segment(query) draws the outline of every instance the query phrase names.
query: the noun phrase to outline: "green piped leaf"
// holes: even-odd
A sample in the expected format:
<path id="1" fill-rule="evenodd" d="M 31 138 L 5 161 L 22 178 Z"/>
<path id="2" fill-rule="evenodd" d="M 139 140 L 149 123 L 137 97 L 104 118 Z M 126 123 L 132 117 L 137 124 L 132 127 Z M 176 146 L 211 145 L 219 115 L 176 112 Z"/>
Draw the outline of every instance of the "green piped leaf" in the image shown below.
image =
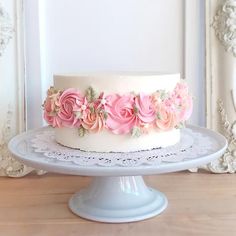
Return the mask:
<path id="1" fill-rule="evenodd" d="M 140 111 L 139 110 L 137 106 L 135 104 L 133 108 L 134 110 L 134 114 L 136 114 Z"/>
<path id="2" fill-rule="evenodd" d="M 140 137 L 142 133 L 141 134 L 141 129 L 139 127 L 135 126 L 134 126 L 131 132 L 132 137 L 136 137 L 136 138 Z"/>
<path id="3" fill-rule="evenodd" d="M 81 125 L 78 129 L 78 132 L 80 137 L 84 137 L 85 133 L 86 133 L 86 129 L 82 126 Z"/>
<path id="4" fill-rule="evenodd" d="M 103 111 L 104 118 L 106 121 L 108 117 L 108 113 L 104 110 Z"/>
<path id="5" fill-rule="evenodd" d="M 89 105 L 91 106 L 89 108 L 91 113 L 95 113 L 95 109 L 93 105 Z"/>
<path id="6" fill-rule="evenodd" d="M 94 89 L 90 86 L 86 91 L 85 95 L 88 101 L 89 102 L 93 102 L 96 98 L 96 93 Z"/>
<path id="7" fill-rule="evenodd" d="M 177 125 L 176 126 L 177 129 L 185 128 L 186 126 L 185 127 L 185 122 L 181 122 Z"/>
<path id="8" fill-rule="evenodd" d="M 132 94 L 134 96 L 138 96 L 138 94 L 134 91 L 133 91 L 129 94 Z"/>
<path id="9" fill-rule="evenodd" d="M 77 112 L 74 112 L 76 119 L 80 119 L 82 117 L 82 113 L 79 111 L 75 111 Z"/>
<path id="10" fill-rule="evenodd" d="M 160 96 L 161 100 L 165 100 L 169 95 L 165 90 L 159 90 L 160 94 Z"/>

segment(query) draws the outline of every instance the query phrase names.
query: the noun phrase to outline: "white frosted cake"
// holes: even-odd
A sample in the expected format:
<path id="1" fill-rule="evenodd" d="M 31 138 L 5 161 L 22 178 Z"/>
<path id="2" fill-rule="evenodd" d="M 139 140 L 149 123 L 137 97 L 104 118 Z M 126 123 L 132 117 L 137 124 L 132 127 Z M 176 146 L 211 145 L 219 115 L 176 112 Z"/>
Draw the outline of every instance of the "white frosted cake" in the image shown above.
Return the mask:
<path id="1" fill-rule="evenodd" d="M 143 74 L 110 74 L 54 75 L 54 86 L 49 89 L 44 105 L 44 117 L 47 122 L 55 128 L 55 133 L 56 141 L 62 145 L 86 151 L 105 152 L 129 152 L 164 147 L 176 144 L 180 139 L 180 129 L 183 124 L 189 117 L 192 111 L 192 98 L 188 93 L 188 89 L 185 83 L 181 82 L 179 74 Z"/>

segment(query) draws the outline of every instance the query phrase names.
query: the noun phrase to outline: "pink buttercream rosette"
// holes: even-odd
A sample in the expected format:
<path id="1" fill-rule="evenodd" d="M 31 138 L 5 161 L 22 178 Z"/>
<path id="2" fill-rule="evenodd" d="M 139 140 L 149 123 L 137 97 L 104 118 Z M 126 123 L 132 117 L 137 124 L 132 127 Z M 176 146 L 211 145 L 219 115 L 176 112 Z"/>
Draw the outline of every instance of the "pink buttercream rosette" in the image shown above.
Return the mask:
<path id="1" fill-rule="evenodd" d="M 108 103 L 109 104 L 107 108 L 108 116 L 106 123 L 107 127 L 115 134 L 125 134 L 130 133 L 133 128 L 141 126 L 145 124 L 152 124 L 155 119 L 155 110 L 153 105 L 151 101 L 151 97 L 143 94 L 138 95 L 140 96 L 135 96 L 132 94 L 127 94 L 122 96 L 115 94 L 116 95 L 111 95 L 107 97 Z"/>
<path id="2" fill-rule="evenodd" d="M 81 124 L 80 116 L 76 115 L 78 112 L 82 112 L 82 107 L 86 101 L 85 101 L 84 97 L 80 94 L 78 90 L 72 88 L 64 91 L 60 97 L 59 101 L 60 109 L 57 115 L 61 120 L 63 128 L 64 127 L 79 127 Z"/>

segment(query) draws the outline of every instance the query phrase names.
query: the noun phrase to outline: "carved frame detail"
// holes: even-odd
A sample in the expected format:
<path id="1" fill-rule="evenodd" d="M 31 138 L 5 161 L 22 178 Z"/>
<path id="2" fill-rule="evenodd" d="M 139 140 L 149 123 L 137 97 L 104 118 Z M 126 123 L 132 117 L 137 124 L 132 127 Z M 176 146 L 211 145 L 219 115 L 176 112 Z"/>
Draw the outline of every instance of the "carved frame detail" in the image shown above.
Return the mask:
<path id="1" fill-rule="evenodd" d="M 25 164 L 20 163 L 13 158 L 9 152 L 7 146 L 7 144 L 9 140 L 12 136 L 11 124 L 11 120 L 13 115 L 13 111 L 9 109 L 7 113 L 6 121 L 5 122 L 2 129 L 1 134 L 2 137 L 0 145 L 0 175 L 2 176 L 17 177 L 21 177 L 33 171 L 33 169 L 24 165 Z"/>
<path id="2" fill-rule="evenodd" d="M 213 21 L 212 25 L 215 31 L 216 36 L 224 47 L 227 52 L 231 52 L 235 57 L 236 55 L 236 1 L 234 0 L 228 0 L 221 6 L 220 6 L 218 11 L 213 19 Z"/>
<path id="3" fill-rule="evenodd" d="M 0 3 L 0 58 L 3 54 L 3 53 L 13 36 L 13 27 L 11 21 L 11 19 L 9 15 L 5 10 L 3 7 L 1 1 Z"/>
<path id="4" fill-rule="evenodd" d="M 219 3 L 219 2 L 212 0 L 210 1 L 206 1 L 206 89 L 207 105 L 206 109 L 207 115 L 207 127 L 215 130 L 223 134 L 227 138 L 229 145 L 226 151 L 222 157 L 204 167 L 203 168 L 215 173 L 236 173 L 236 113 L 234 85 L 234 81 L 236 77 L 236 73 L 235 69 L 236 63 L 236 0 L 224 0 Z"/>
<path id="5" fill-rule="evenodd" d="M 3 1 L 0 1 L 0 65 L 5 69 L 0 71 L 0 75 L 2 78 L 1 84 L 6 87 L 6 89 L 11 88 L 9 95 L 10 96 L 0 100 L 1 109 L 0 136 L 0 176 L 21 177 L 35 170 L 29 167 L 28 167 L 14 159 L 8 150 L 7 145 L 10 138 L 19 132 L 25 131 L 25 107 L 24 102 L 25 98 L 24 87 L 25 87 L 24 80 L 25 76 L 24 63 L 24 52 L 23 48 L 24 44 L 23 39 L 23 0 L 14 0 L 6 4 L 11 11 L 11 14 L 7 12 L 5 8 L 3 8 Z M 43 171 L 36 171 L 37 174 L 41 174 L 46 173 Z M 9 44 L 11 46 L 11 50 L 5 50 Z M 15 102 L 14 98 L 17 99 L 17 104 L 13 105 Z M 11 63 L 11 67 L 7 67 L 8 64 Z M 9 78 L 8 81 L 3 78 Z M 4 97 L 4 92 L 2 89 L 3 95 Z M 4 118 L 4 113 L 6 114 Z"/>

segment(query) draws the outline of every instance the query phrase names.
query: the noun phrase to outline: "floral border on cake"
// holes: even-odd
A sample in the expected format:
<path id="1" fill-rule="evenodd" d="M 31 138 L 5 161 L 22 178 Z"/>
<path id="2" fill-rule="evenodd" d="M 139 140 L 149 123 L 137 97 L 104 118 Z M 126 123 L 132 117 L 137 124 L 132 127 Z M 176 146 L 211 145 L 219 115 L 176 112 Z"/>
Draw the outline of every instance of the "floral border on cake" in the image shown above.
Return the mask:
<path id="1" fill-rule="evenodd" d="M 182 82 L 177 84 L 172 92 L 168 92 L 163 90 L 159 90 L 151 94 L 147 94 L 141 93 L 137 94 L 133 92 L 124 94 L 105 94 L 104 92 L 98 93 L 91 86 L 83 93 L 77 89 L 73 88 L 69 88 L 64 90 L 59 90 L 53 87 L 48 89 L 46 98 L 43 105 L 44 111 L 44 118 L 51 127 L 59 127 L 78 128 L 78 132 L 79 136 L 83 136 L 87 133 L 96 133 L 106 129 L 117 135 L 126 134 L 130 134 L 135 137 L 139 137 L 140 135 L 149 133 L 149 131 L 155 129 L 157 132 L 170 130 L 174 128 L 181 128 L 186 120 L 191 116 L 193 104 L 192 97 L 189 93 L 186 83 Z"/>

